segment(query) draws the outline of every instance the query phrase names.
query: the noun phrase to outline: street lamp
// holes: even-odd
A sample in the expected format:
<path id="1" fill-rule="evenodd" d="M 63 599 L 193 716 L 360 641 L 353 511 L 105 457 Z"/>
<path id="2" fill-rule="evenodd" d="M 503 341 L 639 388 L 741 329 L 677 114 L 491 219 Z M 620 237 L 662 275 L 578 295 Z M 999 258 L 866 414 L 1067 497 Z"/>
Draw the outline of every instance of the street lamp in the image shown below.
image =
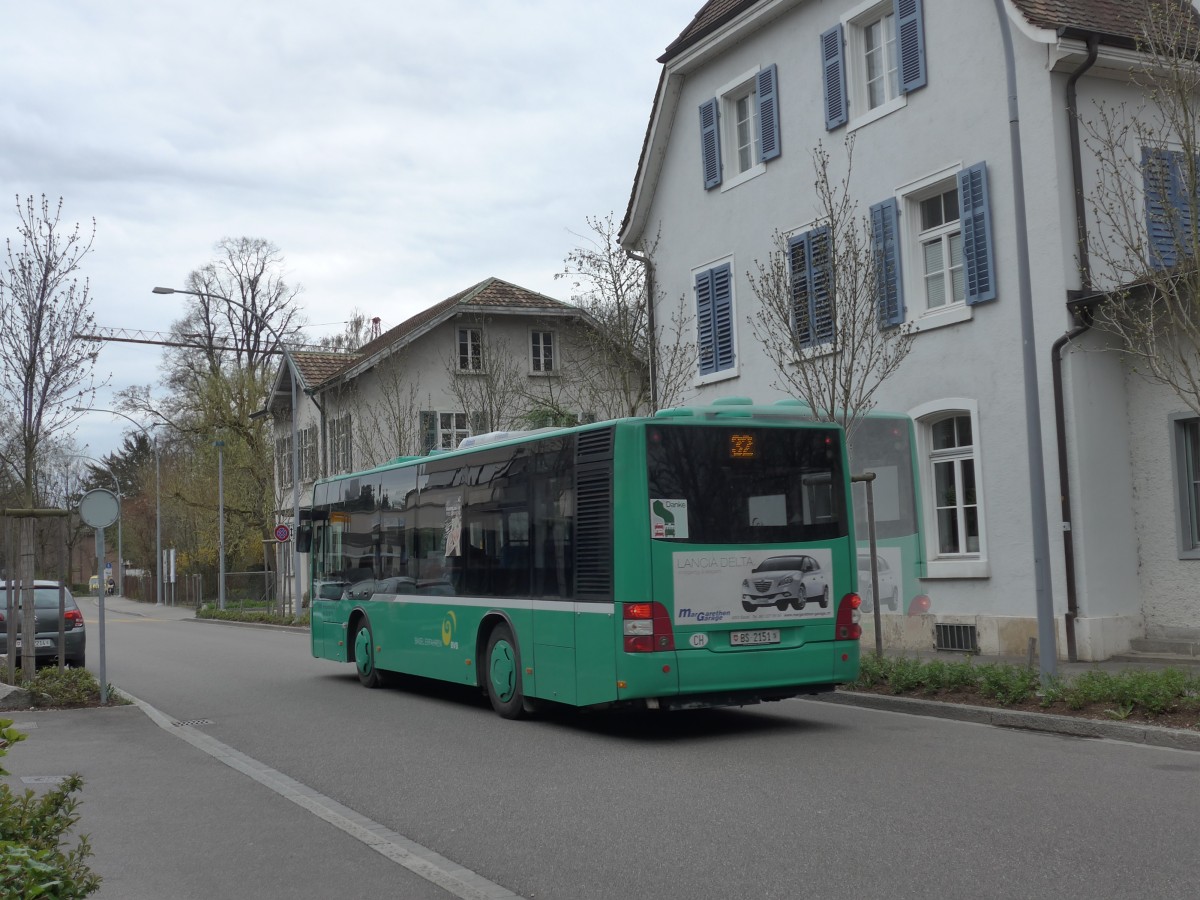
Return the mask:
<path id="1" fill-rule="evenodd" d="M 226 607 L 225 546 L 225 519 L 223 495 L 223 440 L 216 440 L 212 442 L 218 451 L 218 494 L 219 516 L 219 533 L 218 538 L 219 554 L 218 609 L 223 611 Z"/>
<path id="2" fill-rule="evenodd" d="M 163 606 L 162 554 L 161 543 L 161 481 L 160 452 L 157 434 L 152 434 L 148 429 L 126 414 L 111 409 L 72 407 L 72 411 L 83 412 L 103 412 L 123 418 L 130 422 L 151 439 L 155 460 L 155 468 L 156 482 L 155 486 L 156 500 L 156 606 Z"/>
<path id="3" fill-rule="evenodd" d="M 209 297 L 221 300 L 242 310 L 253 317 L 272 336 L 283 355 L 291 373 L 291 401 L 292 405 L 291 422 L 293 501 L 293 521 L 292 556 L 294 587 L 293 609 L 296 616 L 300 615 L 302 596 L 302 576 L 300 564 L 300 556 L 296 534 L 300 525 L 300 478 L 298 424 L 299 409 L 298 398 L 299 370 L 281 335 L 264 319 L 253 310 L 241 302 L 219 294 L 164 287 L 153 287 L 152 292 L 156 294 L 185 294 L 200 297 Z"/>

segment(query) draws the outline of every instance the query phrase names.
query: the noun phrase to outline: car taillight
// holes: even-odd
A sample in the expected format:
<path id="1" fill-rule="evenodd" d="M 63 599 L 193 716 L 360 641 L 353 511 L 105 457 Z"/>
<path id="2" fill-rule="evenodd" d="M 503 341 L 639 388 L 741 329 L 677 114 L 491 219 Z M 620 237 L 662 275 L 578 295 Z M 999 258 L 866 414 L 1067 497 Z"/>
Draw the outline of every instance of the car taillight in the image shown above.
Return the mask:
<path id="1" fill-rule="evenodd" d="M 912 616 L 925 614 L 931 609 L 931 599 L 926 595 L 922 594 L 914 596 L 908 610 L 908 615 Z"/>
<path id="2" fill-rule="evenodd" d="M 675 650 L 673 630 L 669 615 L 661 603 L 653 602 L 625 604 L 623 609 L 624 629 L 624 648 L 626 652 L 645 652 L 666 651 Z"/>
<path id="3" fill-rule="evenodd" d="M 836 640 L 857 640 L 861 638 L 862 630 L 859 622 L 860 618 L 859 609 L 862 602 L 860 596 L 854 592 L 844 595 L 839 604 L 836 622 Z"/>
<path id="4" fill-rule="evenodd" d="M 75 627 L 84 627 L 84 620 L 81 611 L 76 610 L 66 610 L 64 615 L 65 621 L 65 631 Z"/>

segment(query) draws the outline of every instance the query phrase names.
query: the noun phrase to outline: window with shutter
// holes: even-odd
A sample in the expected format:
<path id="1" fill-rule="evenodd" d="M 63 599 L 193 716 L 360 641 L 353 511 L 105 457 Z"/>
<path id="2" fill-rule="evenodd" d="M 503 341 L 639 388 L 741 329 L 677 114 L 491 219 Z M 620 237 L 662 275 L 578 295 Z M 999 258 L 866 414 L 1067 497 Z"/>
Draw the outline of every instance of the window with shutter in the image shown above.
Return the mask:
<path id="1" fill-rule="evenodd" d="M 856 127 L 905 106 L 907 95 L 925 86 L 927 82 L 922 0 L 874 0 L 862 4 L 847 14 L 839 24 L 821 35 L 822 78 L 824 83 L 826 128 L 831 130 L 845 124 Z"/>
<path id="2" fill-rule="evenodd" d="M 793 326 L 798 346 L 807 347 L 832 342 L 835 330 L 835 313 L 831 274 L 831 235 L 827 225 L 789 238 L 788 250 L 791 281 Z"/>
<path id="3" fill-rule="evenodd" d="M 701 377 L 730 371 L 734 367 L 736 338 L 734 326 L 732 268 L 730 264 L 726 263 L 695 274 L 698 369 Z"/>
<path id="4" fill-rule="evenodd" d="M 1149 256 L 1149 263 L 1156 268 L 1171 268 L 1177 265 L 1181 254 L 1190 254 L 1195 240 L 1194 222 L 1200 198 L 1200 178 L 1195 188 L 1191 187 L 1191 181 L 1197 174 L 1188 170 L 1184 153 L 1180 151 L 1144 147 L 1142 151 L 1143 182 Z M 1194 169 L 1200 172 L 1200 159 Z"/>

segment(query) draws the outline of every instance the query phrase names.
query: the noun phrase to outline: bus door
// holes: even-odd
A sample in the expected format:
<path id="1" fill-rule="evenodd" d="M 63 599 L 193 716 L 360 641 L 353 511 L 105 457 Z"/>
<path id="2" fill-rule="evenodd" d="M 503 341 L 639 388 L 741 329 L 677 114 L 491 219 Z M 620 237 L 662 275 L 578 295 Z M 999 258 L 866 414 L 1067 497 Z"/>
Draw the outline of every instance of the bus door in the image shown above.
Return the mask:
<path id="1" fill-rule="evenodd" d="M 576 666 L 576 617 L 572 600 L 574 592 L 574 479 L 569 445 L 560 440 L 543 442 L 535 456 L 530 523 L 530 550 L 532 558 L 533 635 L 537 696 L 567 703 L 577 703 Z"/>

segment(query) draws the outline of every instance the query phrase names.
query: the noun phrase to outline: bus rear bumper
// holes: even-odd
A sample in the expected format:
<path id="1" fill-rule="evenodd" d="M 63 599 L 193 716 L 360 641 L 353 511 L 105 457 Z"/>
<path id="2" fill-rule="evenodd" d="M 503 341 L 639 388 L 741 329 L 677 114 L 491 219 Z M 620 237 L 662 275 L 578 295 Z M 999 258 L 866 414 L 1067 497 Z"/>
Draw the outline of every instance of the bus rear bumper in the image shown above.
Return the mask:
<path id="1" fill-rule="evenodd" d="M 737 691 L 690 694 L 656 698 L 645 698 L 642 703 L 646 709 L 667 711 L 690 710 L 723 707 L 738 707 L 788 699 L 799 696 L 814 695 L 831 692 L 838 686 L 834 684 L 811 684 L 792 687 Z"/>

